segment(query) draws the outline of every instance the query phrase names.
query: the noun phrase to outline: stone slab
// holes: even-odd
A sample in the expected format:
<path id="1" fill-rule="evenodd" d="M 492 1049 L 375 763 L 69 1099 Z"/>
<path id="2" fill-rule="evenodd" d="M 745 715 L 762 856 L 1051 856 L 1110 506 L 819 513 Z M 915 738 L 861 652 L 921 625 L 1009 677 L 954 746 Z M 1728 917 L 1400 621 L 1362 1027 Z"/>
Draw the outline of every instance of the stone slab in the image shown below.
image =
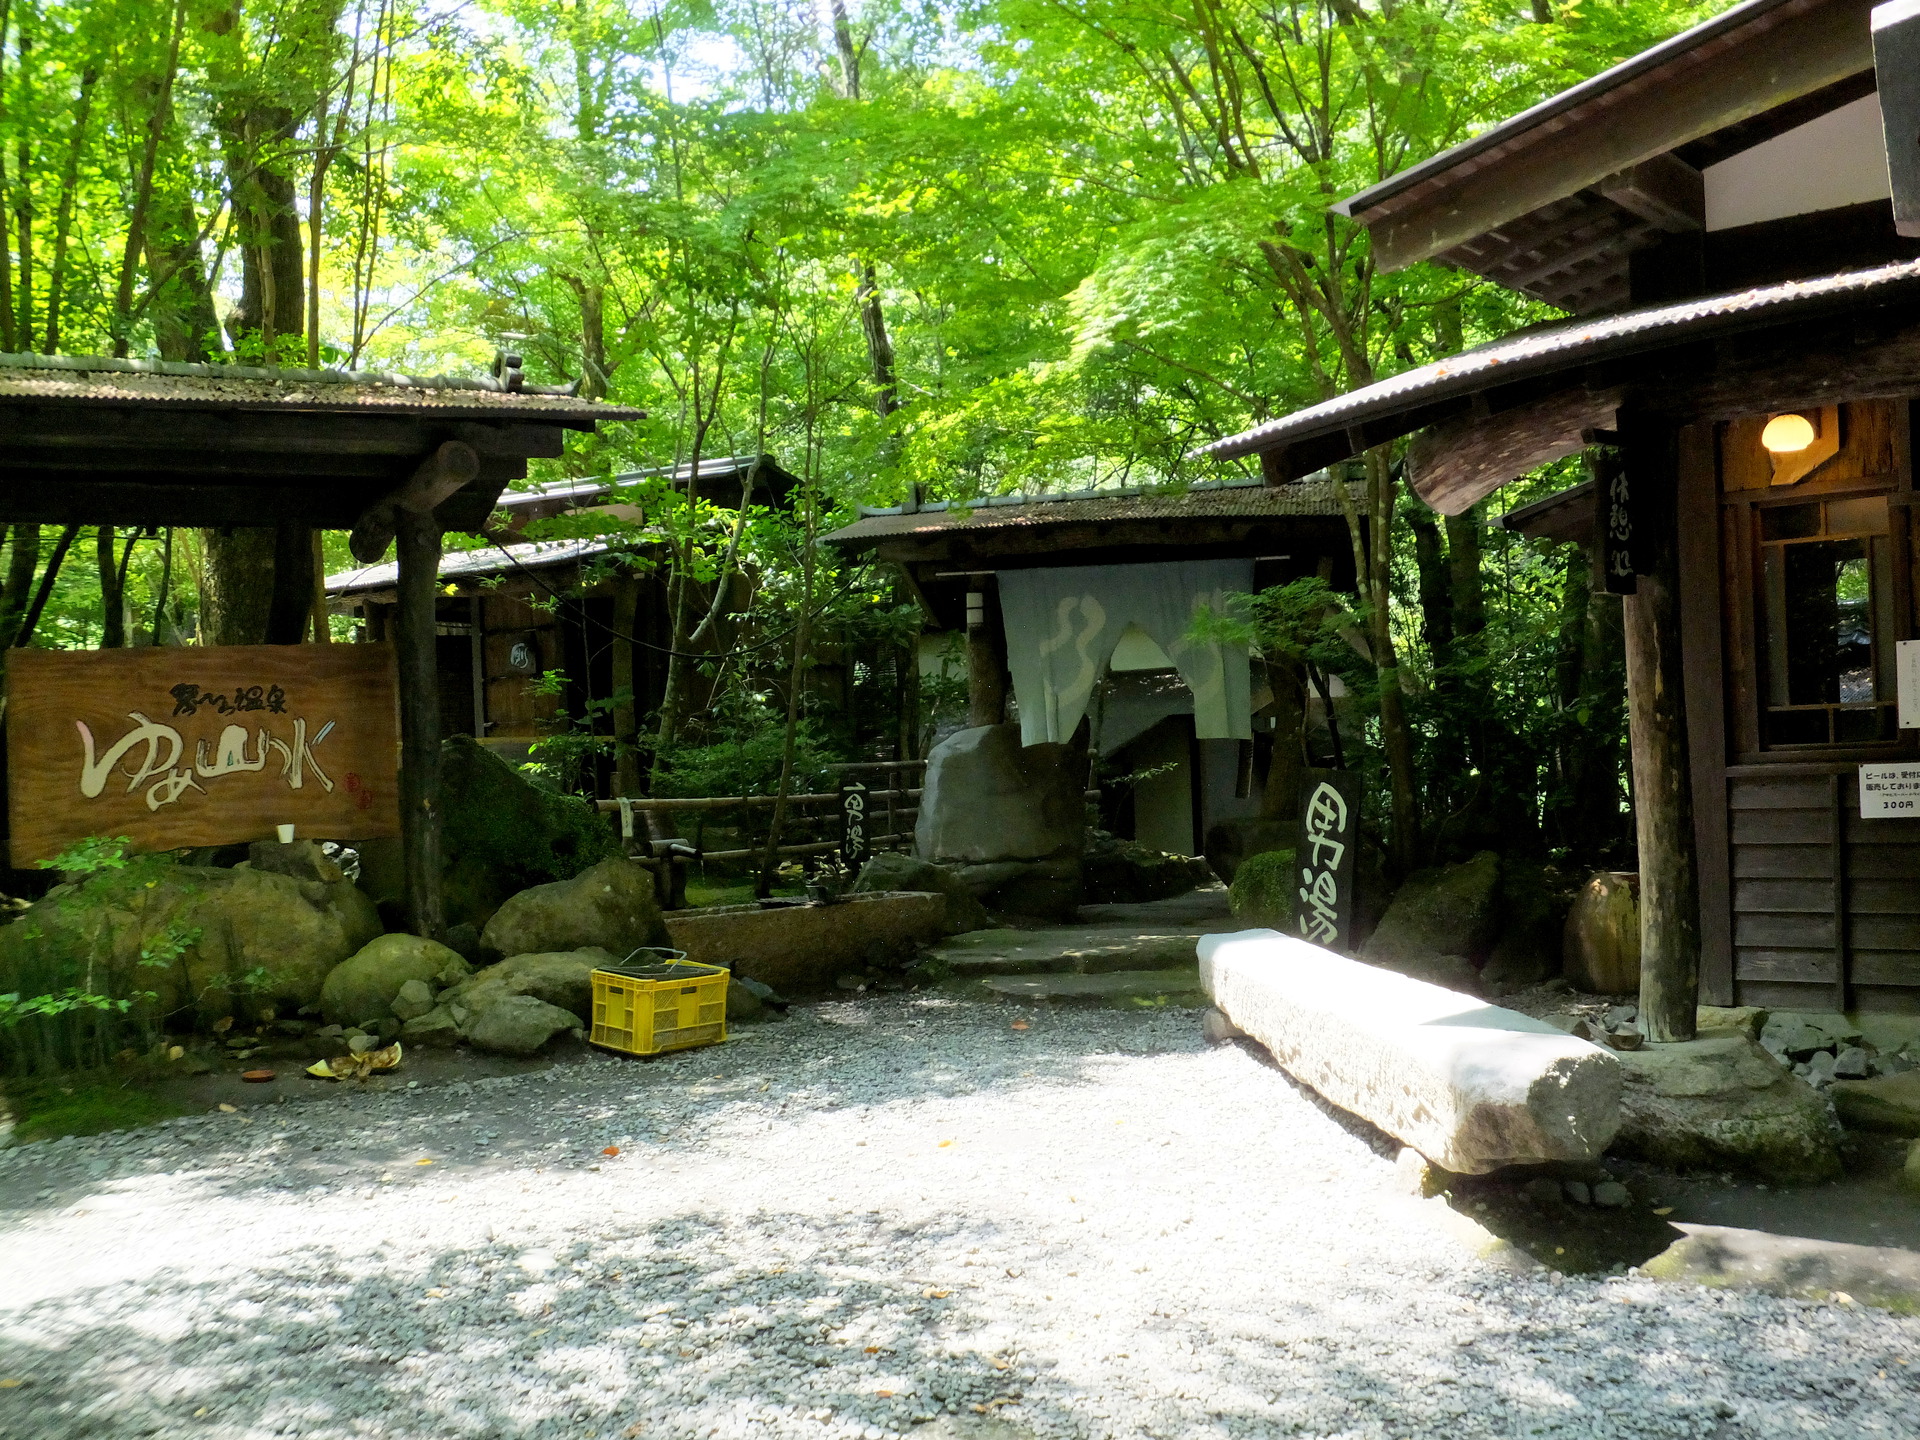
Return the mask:
<path id="1" fill-rule="evenodd" d="M 1143 971 L 1121 971 L 1091 974 L 1071 974 L 988 977 L 978 984 L 992 995 L 1033 1003 L 1069 1003 L 1123 1006 L 1183 1002 L 1197 1005 L 1202 1002 L 1197 972 L 1191 969 Z"/>
<path id="2" fill-rule="evenodd" d="M 1834 1082 L 1828 1091 L 1842 1123 L 1849 1128 L 1870 1130 L 1910 1137 L 1920 1137 L 1920 1069 L 1898 1074 L 1863 1080 L 1842 1080 Z"/>
<path id="3" fill-rule="evenodd" d="M 944 932 L 948 905 L 945 895 L 919 892 L 862 892 L 829 906 L 800 905 L 763 908 L 756 905 L 721 906 L 668 912 L 664 917 L 672 945 L 697 963 L 732 964 L 739 975 L 762 982 L 783 995 L 796 996 L 831 991 L 838 976 L 861 965 L 871 946 L 901 951 L 933 942 Z"/>
<path id="4" fill-rule="evenodd" d="M 1117 927 L 1065 927 L 1030 931 L 1003 929 L 972 932 L 956 937 L 934 950 L 933 957 L 947 964 L 956 976 L 1061 974 L 1091 974 L 1125 970 L 1157 970 L 1195 966 L 1195 944 L 1204 928 L 1174 928 L 1142 933 Z"/>
<path id="5" fill-rule="evenodd" d="M 1920 1254 L 1905 1249 L 1857 1245 L 1728 1227 L 1682 1224 L 1686 1236 L 1641 1266 L 1656 1279 L 1719 1287 L 1744 1288 L 1809 1300 L 1848 1300 L 1911 1314 L 1920 1313 Z"/>
<path id="6" fill-rule="evenodd" d="M 1410 1146 L 1444 1169 L 1475 1175 L 1513 1164 L 1592 1160 L 1603 1153 L 1618 1127 L 1622 1072 L 1615 1056 L 1540 1020 L 1358 961 L 1268 929 L 1206 936 L 1197 944 L 1202 985 L 1216 1006 L 1236 1025 L 1261 1042 L 1290 1075 Z"/>

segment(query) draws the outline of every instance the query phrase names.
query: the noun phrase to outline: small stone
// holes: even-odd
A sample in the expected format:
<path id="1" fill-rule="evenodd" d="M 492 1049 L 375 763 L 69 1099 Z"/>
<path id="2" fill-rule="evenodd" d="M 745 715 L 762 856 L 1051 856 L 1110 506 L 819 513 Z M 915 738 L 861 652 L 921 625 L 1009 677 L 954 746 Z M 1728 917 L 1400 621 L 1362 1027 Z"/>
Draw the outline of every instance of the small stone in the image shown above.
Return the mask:
<path id="1" fill-rule="evenodd" d="M 836 978 L 835 984 L 837 988 L 846 991 L 854 992 L 863 991 L 866 987 L 867 982 L 864 976 L 856 974 L 844 974 Z"/>
<path id="2" fill-rule="evenodd" d="M 348 1037 L 347 1044 L 350 1052 L 356 1054 L 364 1053 L 376 1047 L 379 1043 L 377 1037 L 361 1033 L 357 1033 Z"/>
<path id="3" fill-rule="evenodd" d="M 1622 1208 L 1630 1203 L 1631 1195 L 1627 1187 L 1618 1180 L 1609 1179 L 1592 1186 L 1592 1200 L 1595 1205 L 1604 1208 Z"/>
<path id="4" fill-rule="evenodd" d="M 1870 1057 L 1862 1047 L 1850 1046 L 1840 1051 L 1835 1060 L 1832 1072 L 1835 1079 L 1866 1079 L 1871 1072 Z"/>
<path id="5" fill-rule="evenodd" d="M 1832 1052 L 1822 1051 L 1815 1053 L 1808 1062 L 1808 1072 L 1805 1078 L 1809 1084 L 1822 1088 L 1831 1084 L 1835 1077 L 1836 1058 Z"/>
<path id="6" fill-rule="evenodd" d="M 1607 1029 L 1612 1031 L 1634 1026 L 1638 1018 L 1638 1010 L 1636 1005 L 1626 1004 L 1610 1007 L 1605 1013 L 1604 1022 Z"/>
<path id="7" fill-rule="evenodd" d="M 434 992 L 426 982 L 418 979 L 410 979 L 402 984 L 391 1003 L 393 1013 L 401 1022 L 409 1021 L 429 1012 L 434 1006 Z"/>
<path id="8" fill-rule="evenodd" d="M 1202 1027 L 1203 1039 L 1210 1045 L 1221 1045 L 1246 1036 L 1246 1032 L 1237 1027 L 1217 1008 L 1209 1007 L 1202 1016 Z M 1400 1154 L 1403 1161 L 1406 1155 L 1418 1153 L 1404 1148 Z"/>
<path id="9" fill-rule="evenodd" d="M 1605 1037 L 1606 1042 L 1612 1049 L 1624 1051 L 1637 1051 L 1644 1046 L 1644 1038 L 1638 1030 L 1630 1027 L 1608 1030 Z"/>
<path id="10" fill-rule="evenodd" d="M 1565 1196 L 1576 1204 L 1588 1205 L 1594 1202 L 1590 1188 L 1585 1182 L 1576 1180 L 1564 1181 L 1562 1187 Z"/>

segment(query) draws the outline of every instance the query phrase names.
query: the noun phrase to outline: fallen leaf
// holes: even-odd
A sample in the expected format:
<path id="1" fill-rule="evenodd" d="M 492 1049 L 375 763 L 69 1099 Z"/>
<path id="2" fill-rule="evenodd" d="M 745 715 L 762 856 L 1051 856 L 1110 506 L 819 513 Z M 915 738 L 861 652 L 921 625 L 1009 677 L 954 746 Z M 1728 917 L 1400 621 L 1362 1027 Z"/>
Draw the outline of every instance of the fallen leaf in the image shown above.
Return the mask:
<path id="1" fill-rule="evenodd" d="M 0 1379 L 0 1389 L 6 1389 L 19 1388 L 25 1382 L 16 1378 L 7 1378 L 5 1379 Z"/>
<path id="2" fill-rule="evenodd" d="M 446 1298 L 448 1293 L 445 1289 L 439 1288 L 426 1290 L 425 1295 L 428 1298 L 439 1299 Z"/>
<path id="3" fill-rule="evenodd" d="M 974 1412 L 984 1414 L 988 1413 L 988 1408 L 985 1404 L 975 1403 L 971 1407 Z"/>
<path id="4" fill-rule="evenodd" d="M 234 1016 L 228 1015 L 214 1022 L 210 1028 L 217 1034 L 224 1033 L 231 1028 L 234 1022 Z"/>
<path id="5" fill-rule="evenodd" d="M 879 1389 L 874 1392 L 878 1398 L 892 1398 L 896 1392 L 888 1389 Z"/>
<path id="6" fill-rule="evenodd" d="M 1022 1021 L 1014 1021 L 1010 1028 L 1019 1031 L 1023 1031 L 1030 1028 L 1028 1022 Z"/>
<path id="7" fill-rule="evenodd" d="M 1832 1298 L 1835 1303 L 1845 1306 L 1852 1306 L 1855 1302 L 1852 1296 L 1844 1292 L 1836 1291 L 1832 1293 Z"/>
<path id="8" fill-rule="evenodd" d="M 243 1082 L 252 1083 L 270 1083 L 276 1078 L 276 1072 L 271 1069 L 252 1069 L 244 1072 L 240 1076 Z"/>
<path id="9" fill-rule="evenodd" d="M 210 1407 L 206 1406 L 202 1406 L 193 1413 L 193 1418 L 201 1418 L 210 1413 Z"/>
<path id="10" fill-rule="evenodd" d="M 635 1423 L 623 1432 L 624 1440 L 634 1440 L 643 1433 L 644 1427 L 641 1423 Z"/>
<path id="11" fill-rule="evenodd" d="M 231 1114 L 237 1113 L 237 1107 L 231 1104 L 222 1101 L 218 1106 L 218 1110 L 222 1113 Z"/>
<path id="12" fill-rule="evenodd" d="M 549 1332 L 551 1327 L 542 1327 L 530 1332 L 528 1339 L 537 1339 Z"/>
<path id="13" fill-rule="evenodd" d="M 168 1060 L 178 1060 L 182 1058 L 185 1052 L 183 1047 L 179 1045 L 174 1045 L 168 1048 Z"/>
<path id="14" fill-rule="evenodd" d="M 991 1362 L 993 1368 L 997 1370 L 1004 1371 L 1011 1368 L 1010 1362 L 1003 1360 L 995 1360 Z"/>
<path id="15" fill-rule="evenodd" d="M 601 1153 L 608 1156 L 617 1156 L 621 1153 L 619 1145 L 611 1145 L 604 1148 Z"/>
<path id="16" fill-rule="evenodd" d="M 923 1298 L 940 1299 L 948 1298 L 953 1293 L 949 1290 L 929 1288 L 923 1291 Z"/>
<path id="17" fill-rule="evenodd" d="M 863 1353 L 871 1355 L 881 1353 L 881 1347 L 877 1346 L 866 1346 Z"/>
<path id="18" fill-rule="evenodd" d="M 428 1166 L 435 1162 L 430 1158 L 422 1158 L 414 1162 L 416 1166 Z"/>
<path id="19" fill-rule="evenodd" d="M 1655 1207 L 1651 1213 L 1657 1216 L 1664 1216 L 1673 1213 L 1673 1207 L 1669 1206 Z"/>
<path id="20" fill-rule="evenodd" d="M 948 1148 L 953 1144 L 953 1140 L 944 1140 L 938 1143 L 938 1148 Z"/>

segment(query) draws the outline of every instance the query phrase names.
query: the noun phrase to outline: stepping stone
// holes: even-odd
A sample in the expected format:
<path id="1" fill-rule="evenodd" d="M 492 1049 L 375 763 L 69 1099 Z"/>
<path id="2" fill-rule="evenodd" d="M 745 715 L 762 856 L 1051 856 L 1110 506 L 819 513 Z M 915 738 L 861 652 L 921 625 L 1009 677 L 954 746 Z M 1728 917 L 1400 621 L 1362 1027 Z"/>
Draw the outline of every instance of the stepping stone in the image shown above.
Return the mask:
<path id="1" fill-rule="evenodd" d="M 994 976 L 978 982 L 984 990 L 1005 998 L 1034 1003 L 1064 1003 L 1103 1004 L 1120 1008 L 1171 1003 L 1198 1005 L 1202 1003 L 1197 970 L 1120 971 L 1094 974 L 1066 974 L 1023 976 Z"/>
<path id="2" fill-rule="evenodd" d="M 1077 927 L 1032 931 L 997 930 L 973 932 L 954 938 L 931 952 L 958 976 L 1062 974 L 1089 974 L 1196 966 L 1196 939 L 1203 930 L 1174 929 L 1143 933 L 1104 927 Z"/>

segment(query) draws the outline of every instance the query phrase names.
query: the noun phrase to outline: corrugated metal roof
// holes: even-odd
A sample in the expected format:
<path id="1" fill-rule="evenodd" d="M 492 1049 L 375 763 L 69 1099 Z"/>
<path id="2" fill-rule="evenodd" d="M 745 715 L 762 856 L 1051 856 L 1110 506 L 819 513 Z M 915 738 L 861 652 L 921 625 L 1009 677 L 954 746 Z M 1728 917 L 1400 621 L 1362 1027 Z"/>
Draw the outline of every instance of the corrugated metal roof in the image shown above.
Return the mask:
<path id="1" fill-rule="evenodd" d="M 575 421 L 610 421 L 644 419 L 644 411 L 535 387 L 512 389 L 490 377 L 409 376 L 390 372 L 282 369 L 89 357 L 0 354 L 0 398 L 110 404 L 136 403 L 220 408 L 406 412 Z"/>
<path id="2" fill-rule="evenodd" d="M 1467 397 L 1501 384 L 1549 375 L 1601 360 L 1618 359 L 1738 333 L 1805 322 L 1821 316 L 1920 298 L 1920 261 L 1907 261 L 1870 269 L 1789 282 L 1563 324 L 1527 332 L 1425 365 L 1199 448 L 1193 454 L 1226 459 L 1277 449 L 1298 441 L 1334 434 L 1354 425 L 1450 399 Z"/>
<path id="3" fill-rule="evenodd" d="M 611 549 L 607 541 L 581 539 L 492 545 L 471 550 L 446 553 L 437 572 L 442 579 L 481 578 L 522 569 L 536 569 L 588 559 Z M 398 583 L 398 562 L 388 562 L 328 576 L 324 584 L 329 596 L 343 596 L 393 588 Z"/>
<path id="4" fill-rule="evenodd" d="M 1081 492 L 1056 497 L 1034 496 L 994 497 L 965 510 L 942 503 L 907 512 L 896 509 L 869 513 L 854 523 L 824 537 L 828 544 L 855 544 L 887 538 L 1089 523 L 1206 518 L 1264 519 L 1291 516 L 1335 516 L 1343 513 L 1331 481 L 1324 478 L 1273 488 L 1256 479 L 1198 483 L 1184 492 L 1140 491 Z"/>

